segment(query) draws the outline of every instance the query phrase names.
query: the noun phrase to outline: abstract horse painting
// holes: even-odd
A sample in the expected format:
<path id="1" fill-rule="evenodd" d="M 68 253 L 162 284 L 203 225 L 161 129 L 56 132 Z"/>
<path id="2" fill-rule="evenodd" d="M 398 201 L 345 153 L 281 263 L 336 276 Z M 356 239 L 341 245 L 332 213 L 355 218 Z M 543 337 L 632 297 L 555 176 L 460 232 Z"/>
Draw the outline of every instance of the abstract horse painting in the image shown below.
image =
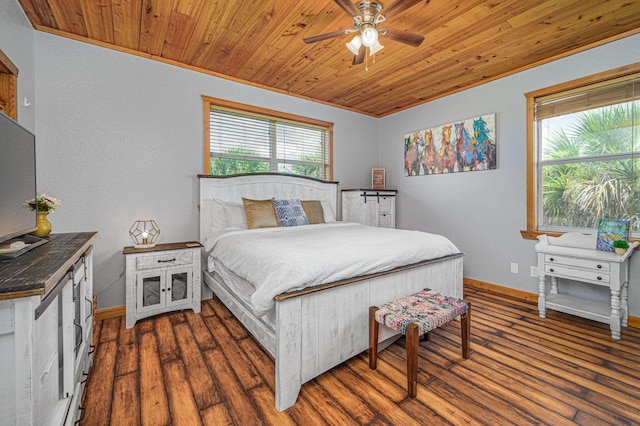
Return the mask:
<path id="1" fill-rule="evenodd" d="M 465 122 L 463 121 L 455 124 L 455 143 L 457 163 L 457 171 L 471 170 L 477 161 L 477 150 L 475 145 L 470 138 L 465 126 Z"/>
<path id="2" fill-rule="evenodd" d="M 490 137 L 491 129 L 489 129 L 486 121 L 481 117 L 473 121 L 474 136 L 478 147 L 478 159 L 479 163 L 476 169 L 479 170 L 496 169 L 496 153 L 495 140 L 492 141 Z"/>
<path id="3" fill-rule="evenodd" d="M 408 176 L 419 174 L 420 168 L 421 147 L 424 146 L 424 140 L 422 132 L 416 132 L 408 138 L 405 137 L 405 171 Z"/>
<path id="4" fill-rule="evenodd" d="M 497 165 L 496 124 L 495 114 L 488 114 L 405 134 L 405 176 L 411 176 L 474 171 L 496 169 Z"/>
<path id="5" fill-rule="evenodd" d="M 447 172 L 451 174 L 454 170 L 455 162 L 455 148 L 451 142 L 451 133 L 452 125 L 442 126 L 442 137 L 440 149 L 438 157 L 439 163 L 439 169 L 441 173 Z"/>
<path id="6" fill-rule="evenodd" d="M 432 129 L 425 130 L 425 135 L 424 140 L 425 144 L 422 155 L 422 166 L 423 174 L 433 174 L 437 173 L 437 152 L 433 138 Z"/>

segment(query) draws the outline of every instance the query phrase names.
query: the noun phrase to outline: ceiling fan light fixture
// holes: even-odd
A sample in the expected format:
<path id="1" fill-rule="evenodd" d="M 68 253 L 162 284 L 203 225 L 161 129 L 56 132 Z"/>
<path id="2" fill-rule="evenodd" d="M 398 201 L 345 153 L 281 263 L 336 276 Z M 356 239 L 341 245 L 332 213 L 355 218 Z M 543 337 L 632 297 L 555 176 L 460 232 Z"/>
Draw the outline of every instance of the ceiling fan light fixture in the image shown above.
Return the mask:
<path id="1" fill-rule="evenodd" d="M 368 56 L 372 57 L 375 64 L 375 54 L 384 48 L 379 42 L 379 37 L 383 37 L 415 47 L 421 44 L 424 39 L 423 36 L 404 31 L 391 28 L 377 28 L 381 23 L 386 22 L 389 17 L 403 13 L 410 8 L 422 2 L 421 0 L 395 0 L 386 10 L 380 0 L 361 0 L 355 5 L 352 0 L 333 0 L 340 8 L 353 18 L 353 28 L 334 31 L 316 36 L 303 38 L 304 43 L 310 44 L 333 38 L 355 33 L 353 38 L 345 45 L 353 55 L 351 65 L 358 65 L 365 62 L 365 70 L 368 70 Z M 430 0 L 425 0 L 428 4 Z"/>
<path id="2" fill-rule="evenodd" d="M 346 47 L 355 55 L 357 55 L 362 44 L 362 39 L 360 35 L 356 35 L 350 42 L 346 43 Z"/>
<path id="3" fill-rule="evenodd" d="M 374 45 L 374 46 L 369 48 L 369 55 L 372 56 L 384 48 L 384 46 L 380 44 L 378 40 L 377 39 Z"/>
<path id="4" fill-rule="evenodd" d="M 377 30 L 373 27 L 368 27 L 364 29 L 361 31 L 362 43 L 363 44 L 367 47 L 371 48 L 375 46 L 375 45 L 378 40 L 378 34 Z"/>

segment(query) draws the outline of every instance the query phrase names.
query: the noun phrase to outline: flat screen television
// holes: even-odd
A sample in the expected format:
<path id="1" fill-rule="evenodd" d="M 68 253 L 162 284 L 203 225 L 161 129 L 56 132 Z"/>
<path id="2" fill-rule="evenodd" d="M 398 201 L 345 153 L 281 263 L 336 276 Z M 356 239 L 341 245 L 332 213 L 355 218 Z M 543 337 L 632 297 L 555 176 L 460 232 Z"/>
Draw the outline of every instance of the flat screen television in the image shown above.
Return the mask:
<path id="1" fill-rule="evenodd" d="M 36 194 L 36 167 L 35 136 L 2 112 L 0 112 L 0 258 L 13 258 L 36 245 L 41 239 L 26 234 L 36 230 L 37 213 L 22 206 L 26 200 L 34 198 Z M 26 244 L 21 247 L 20 241 Z M 9 247 L 13 244 L 13 250 Z"/>

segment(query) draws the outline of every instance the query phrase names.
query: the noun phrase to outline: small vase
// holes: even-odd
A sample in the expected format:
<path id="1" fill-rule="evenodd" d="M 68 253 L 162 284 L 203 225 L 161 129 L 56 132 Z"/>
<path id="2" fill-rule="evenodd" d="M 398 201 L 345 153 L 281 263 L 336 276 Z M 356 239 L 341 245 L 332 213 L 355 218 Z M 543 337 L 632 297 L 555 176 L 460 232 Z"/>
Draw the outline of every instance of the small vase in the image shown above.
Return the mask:
<path id="1" fill-rule="evenodd" d="M 48 212 L 37 212 L 37 230 L 30 234 L 39 237 L 44 237 L 50 234 L 52 230 L 52 225 L 47 218 Z"/>
<path id="2" fill-rule="evenodd" d="M 616 248 L 618 247 L 614 248 L 615 252 L 619 255 L 623 255 L 625 254 L 627 250 L 623 248 Z"/>

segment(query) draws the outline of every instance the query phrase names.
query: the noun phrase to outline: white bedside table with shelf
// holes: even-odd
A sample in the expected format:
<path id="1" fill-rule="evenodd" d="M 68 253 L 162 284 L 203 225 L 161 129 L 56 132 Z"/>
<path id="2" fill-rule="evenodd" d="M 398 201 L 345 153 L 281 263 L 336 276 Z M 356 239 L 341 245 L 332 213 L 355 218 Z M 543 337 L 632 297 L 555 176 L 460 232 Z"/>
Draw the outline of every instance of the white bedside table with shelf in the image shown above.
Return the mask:
<path id="1" fill-rule="evenodd" d="M 572 232 L 559 237 L 540 235 L 535 248 L 538 260 L 539 296 L 538 303 L 539 317 L 546 318 L 546 308 L 609 324 L 612 338 L 619 340 L 622 326 L 628 326 L 628 305 L 629 259 L 640 242 L 631 243 L 629 248 L 624 255 L 596 250 L 596 236 Z M 611 296 L 609 303 L 597 301 L 558 292 L 558 278 L 582 282 L 610 288 Z M 550 277 L 551 285 L 550 292 L 546 293 L 546 276 Z"/>
<path id="2" fill-rule="evenodd" d="M 126 327 L 131 329 L 139 319 L 170 311 L 184 309 L 191 309 L 198 314 L 201 308 L 201 244 L 197 242 L 180 242 L 176 243 L 160 244 L 150 248 L 137 249 L 131 246 L 122 249 L 126 259 Z"/>

